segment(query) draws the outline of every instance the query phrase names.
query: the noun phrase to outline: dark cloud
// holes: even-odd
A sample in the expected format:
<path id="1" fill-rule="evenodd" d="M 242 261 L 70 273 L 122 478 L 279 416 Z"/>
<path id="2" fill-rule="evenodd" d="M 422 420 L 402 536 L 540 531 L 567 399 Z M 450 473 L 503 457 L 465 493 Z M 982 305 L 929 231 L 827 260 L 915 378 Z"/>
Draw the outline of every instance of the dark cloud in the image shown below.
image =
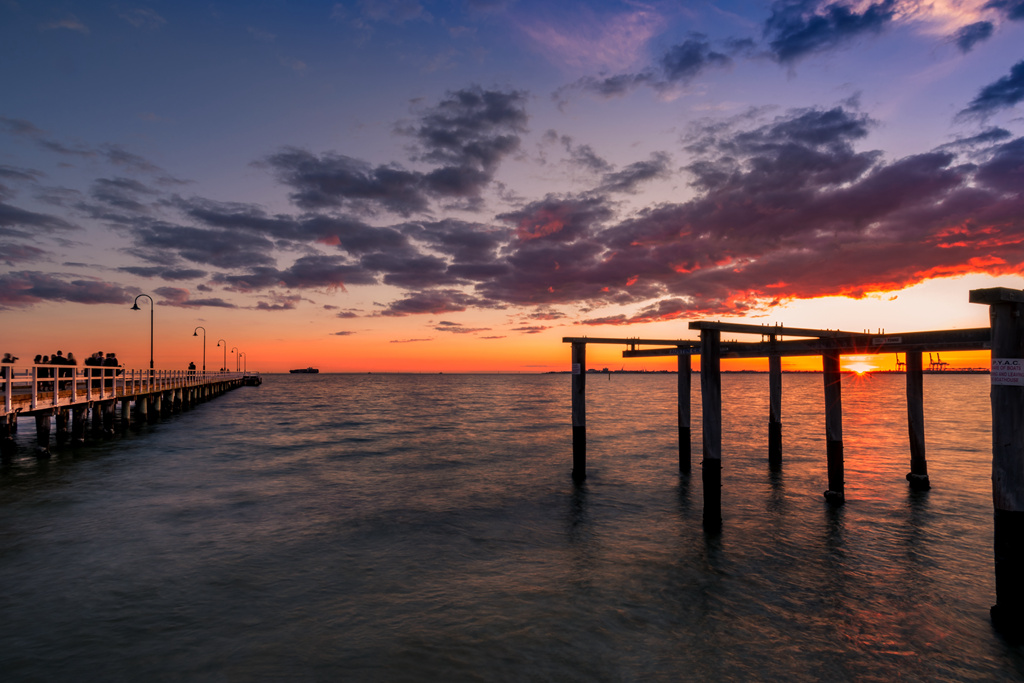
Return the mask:
<path id="1" fill-rule="evenodd" d="M 621 170 L 606 174 L 599 189 L 600 192 L 611 193 L 631 193 L 636 192 L 640 184 L 650 180 L 669 177 L 670 173 L 670 156 L 663 152 L 658 152 L 651 155 L 650 160 L 633 163 Z"/>
<path id="2" fill-rule="evenodd" d="M 426 342 L 433 341 L 433 338 L 411 338 L 409 339 L 402 339 L 390 340 L 389 344 L 390 343 L 407 343 Z"/>
<path id="3" fill-rule="evenodd" d="M 116 145 L 104 145 L 101 149 L 101 153 L 108 162 L 116 166 L 123 167 L 129 171 L 145 173 L 159 173 L 161 169 L 142 157 L 138 155 L 128 152 Z"/>
<path id="4" fill-rule="evenodd" d="M 259 301 L 255 308 L 258 310 L 271 311 L 294 310 L 303 299 L 299 294 L 283 294 L 272 291 L 269 293 L 270 301 Z"/>
<path id="5" fill-rule="evenodd" d="M 0 307 L 25 307 L 48 301 L 63 301 L 86 304 L 127 303 L 132 296 L 120 285 L 93 279 L 77 279 L 65 280 L 53 274 L 34 271 L 19 271 L 0 274 Z"/>
<path id="6" fill-rule="evenodd" d="M 537 334 L 552 328 L 548 326 L 524 326 L 522 327 L 512 328 L 511 332 L 512 331 L 519 332 L 526 334 Z"/>
<path id="7" fill-rule="evenodd" d="M 392 302 L 382 311 L 382 315 L 397 317 L 418 314 L 439 314 L 464 311 L 473 306 L 479 306 L 484 303 L 481 299 L 467 294 L 459 290 L 449 289 L 423 291 L 408 295 L 406 298 Z"/>
<path id="8" fill-rule="evenodd" d="M 332 333 L 331 332 L 332 336 L 349 336 L 355 334 L 355 332 L 351 331 L 340 331 Z"/>
<path id="9" fill-rule="evenodd" d="M 40 232 L 48 233 L 74 231 L 80 228 L 64 220 L 55 216 L 24 210 L 9 204 L 0 203 L 0 236 L 4 235 L 16 237 L 34 237 Z"/>
<path id="10" fill-rule="evenodd" d="M 345 155 L 328 153 L 317 156 L 305 150 L 286 149 L 264 160 L 281 182 L 294 189 L 290 197 L 300 208 L 308 210 L 341 209 L 371 215 L 383 210 L 405 217 L 427 211 L 431 199 L 464 200 L 467 207 L 479 206 L 480 193 L 491 181 L 502 159 L 517 150 L 527 121 L 524 93 L 487 90 L 472 87 L 451 93 L 434 107 L 421 111 L 419 121 L 402 127 L 401 131 L 413 137 L 417 145 L 417 160 L 437 164 L 437 168 L 424 172 L 407 170 L 397 165 L 374 165 Z"/>
<path id="11" fill-rule="evenodd" d="M 215 307 L 222 308 L 237 308 L 236 304 L 217 298 L 191 299 L 189 290 L 181 288 L 169 287 L 160 287 L 153 290 L 154 294 L 161 297 L 160 305 L 185 308 Z"/>
<path id="12" fill-rule="evenodd" d="M 961 118 L 978 117 L 985 117 L 992 114 L 1001 109 L 1011 107 L 1024 100 L 1024 59 L 1011 67 L 1010 74 L 984 87 L 969 105 L 957 115 Z"/>
<path id="13" fill-rule="evenodd" d="M 687 40 L 668 49 L 661 59 L 660 64 L 667 80 L 671 82 L 678 82 L 687 83 L 710 67 L 731 67 L 732 61 L 728 55 L 713 50 L 703 34 L 693 34 Z"/>
<path id="14" fill-rule="evenodd" d="M 470 328 L 458 323 L 447 321 L 441 321 L 433 327 L 436 331 L 457 334 L 473 334 L 485 331 L 490 331 L 492 328 Z"/>
<path id="15" fill-rule="evenodd" d="M 135 253 L 154 263 L 173 264 L 175 256 L 197 263 L 224 268 L 243 268 L 273 264 L 275 260 L 270 256 L 274 243 L 262 236 L 240 231 L 230 231 L 183 226 L 160 222 L 152 222 L 134 229 L 133 238 L 137 247 Z"/>
<path id="16" fill-rule="evenodd" d="M 213 281 L 224 285 L 233 291 L 250 292 L 277 286 L 296 288 L 318 289 L 328 291 L 345 289 L 346 285 L 368 285 L 377 283 L 375 274 L 359 265 L 350 263 L 340 256 L 311 255 L 299 258 L 287 269 L 281 270 L 271 267 L 263 267 L 251 268 L 247 273 L 239 275 L 218 274 L 214 276 Z"/>
<path id="17" fill-rule="evenodd" d="M 119 177 L 114 179 L 101 178 L 94 181 L 90 194 L 92 198 L 110 207 L 135 214 L 148 214 L 151 208 L 145 203 L 157 193 L 142 183 L 132 179 Z"/>
<path id="18" fill-rule="evenodd" d="M 42 260 L 49 253 L 34 246 L 5 242 L 0 242 L 0 261 L 10 267 L 14 267 L 17 263 L 24 263 Z"/>
<path id="19" fill-rule="evenodd" d="M 159 278 L 163 280 L 191 280 L 206 277 L 207 271 L 197 269 L 177 268 L 171 268 L 152 266 L 145 267 L 122 267 L 118 268 L 119 271 L 126 272 L 137 276 L 149 278 Z"/>
<path id="20" fill-rule="evenodd" d="M 981 21 L 960 28 L 954 35 L 953 39 L 959 49 L 965 54 L 971 51 L 975 45 L 991 37 L 994 30 L 994 26 L 991 22 Z"/>
<path id="21" fill-rule="evenodd" d="M 1024 0 L 990 0 L 990 2 L 986 3 L 985 8 L 994 9 L 1004 14 L 1009 19 L 1013 20 L 1024 21 Z"/>
<path id="22" fill-rule="evenodd" d="M 897 4 L 894 0 L 886 0 L 872 3 L 864 7 L 842 1 L 826 2 L 819 0 L 779 0 L 772 5 L 772 12 L 764 27 L 764 32 L 769 41 L 771 52 L 780 63 L 791 63 L 809 54 L 834 48 L 864 34 L 878 32 L 894 18 Z"/>
<path id="23" fill-rule="evenodd" d="M 295 189 L 290 198 L 300 208 L 310 210 L 340 208 L 372 215 L 379 208 L 404 216 L 425 211 L 429 204 L 423 174 L 407 171 L 396 166 L 372 166 L 366 162 L 342 155 L 327 153 L 319 157 L 307 151 L 296 149 L 288 149 L 269 157 L 266 162 L 274 171 L 281 182 Z"/>

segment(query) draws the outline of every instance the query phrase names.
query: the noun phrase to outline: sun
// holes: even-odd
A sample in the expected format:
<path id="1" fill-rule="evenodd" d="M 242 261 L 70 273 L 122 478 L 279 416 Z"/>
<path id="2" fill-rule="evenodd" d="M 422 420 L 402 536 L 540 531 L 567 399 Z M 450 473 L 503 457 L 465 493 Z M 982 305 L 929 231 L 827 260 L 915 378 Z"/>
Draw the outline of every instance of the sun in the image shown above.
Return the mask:
<path id="1" fill-rule="evenodd" d="M 845 370 L 853 372 L 860 376 L 876 369 L 873 364 L 864 360 L 856 358 L 852 358 L 849 362 L 845 363 Z"/>

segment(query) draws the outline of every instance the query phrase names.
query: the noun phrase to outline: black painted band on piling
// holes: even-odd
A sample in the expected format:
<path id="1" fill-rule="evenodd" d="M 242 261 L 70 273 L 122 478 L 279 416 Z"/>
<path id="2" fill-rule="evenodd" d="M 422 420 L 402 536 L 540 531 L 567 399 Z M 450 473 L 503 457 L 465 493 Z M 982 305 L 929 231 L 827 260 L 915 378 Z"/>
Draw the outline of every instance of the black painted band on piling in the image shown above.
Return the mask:
<path id="1" fill-rule="evenodd" d="M 828 477 L 828 489 L 824 494 L 827 501 L 834 505 L 842 505 L 845 501 L 844 467 L 843 452 L 840 353 L 833 351 L 829 351 L 822 355 L 825 403 L 826 442 Z"/>
<path id="2" fill-rule="evenodd" d="M 702 477 L 704 504 L 704 527 L 712 529 L 721 525 L 721 415 L 720 330 L 703 329 L 701 333 L 701 361 L 700 372 L 702 400 Z"/>
<path id="3" fill-rule="evenodd" d="M 586 477 L 586 420 L 585 393 L 586 366 L 585 351 L 586 342 L 572 342 L 572 415 L 573 437 L 573 458 L 572 477 L 575 482 L 582 482 Z"/>

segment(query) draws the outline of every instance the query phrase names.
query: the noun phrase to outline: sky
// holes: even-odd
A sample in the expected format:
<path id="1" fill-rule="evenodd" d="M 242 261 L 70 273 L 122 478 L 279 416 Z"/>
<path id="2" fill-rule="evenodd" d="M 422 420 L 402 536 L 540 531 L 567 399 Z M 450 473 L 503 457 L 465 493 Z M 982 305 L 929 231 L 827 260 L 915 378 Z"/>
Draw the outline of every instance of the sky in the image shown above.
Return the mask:
<path id="1" fill-rule="evenodd" d="M 312 365 L 324 372 L 538 372 L 569 369 L 568 336 L 695 340 L 689 321 L 714 320 L 886 333 L 988 326 L 988 307 L 967 303 L 971 288 L 1024 286 L 1024 0 L 806 0 L 767 2 L 535 2 L 531 0 L 296 2 L 0 0 L 0 349 L 27 361 L 36 354 L 114 352 L 128 368 L 148 367 L 151 315 L 157 368 L 201 365 L 276 372 Z M 588 363 L 599 368 L 674 368 L 672 359 L 622 360 L 620 347 L 589 346 Z M 988 365 L 980 354 L 948 355 L 952 365 Z"/>

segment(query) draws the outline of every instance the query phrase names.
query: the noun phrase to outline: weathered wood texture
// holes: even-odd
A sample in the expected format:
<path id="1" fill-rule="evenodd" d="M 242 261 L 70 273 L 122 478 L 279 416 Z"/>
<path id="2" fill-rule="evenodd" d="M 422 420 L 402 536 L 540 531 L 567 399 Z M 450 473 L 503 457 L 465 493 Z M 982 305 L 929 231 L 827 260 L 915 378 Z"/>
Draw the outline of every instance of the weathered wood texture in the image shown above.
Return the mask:
<path id="1" fill-rule="evenodd" d="M 906 355 L 906 391 L 911 469 L 906 478 L 913 488 L 923 490 L 930 488 L 927 466 L 923 398 L 923 355 L 921 351 L 909 351 Z"/>
<path id="2" fill-rule="evenodd" d="M 702 440 L 703 444 L 702 481 L 704 500 L 704 526 L 714 527 L 721 524 L 721 436 L 722 432 L 720 354 L 720 332 L 716 330 L 701 330 L 701 367 L 700 371 L 702 400 Z"/>
<path id="3" fill-rule="evenodd" d="M 822 357 L 824 384 L 825 406 L 826 450 L 828 477 L 828 489 L 824 494 L 829 503 L 840 504 L 844 503 L 844 464 L 842 424 L 840 353 L 834 351 L 825 353 Z"/>
<path id="4" fill-rule="evenodd" d="M 691 473 L 691 396 L 692 382 L 691 359 L 690 355 L 680 355 L 677 359 L 677 409 L 679 444 L 679 470 L 683 473 Z"/>
<path id="5" fill-rule="evenodd" d="M 573 438 L 573 457 L 572 478 L 576 481 L 583 481 L 586 476 L 586 399 L 585 394 L 586 372 L 586 342 L 572 342 L 572 416 Z"/>

